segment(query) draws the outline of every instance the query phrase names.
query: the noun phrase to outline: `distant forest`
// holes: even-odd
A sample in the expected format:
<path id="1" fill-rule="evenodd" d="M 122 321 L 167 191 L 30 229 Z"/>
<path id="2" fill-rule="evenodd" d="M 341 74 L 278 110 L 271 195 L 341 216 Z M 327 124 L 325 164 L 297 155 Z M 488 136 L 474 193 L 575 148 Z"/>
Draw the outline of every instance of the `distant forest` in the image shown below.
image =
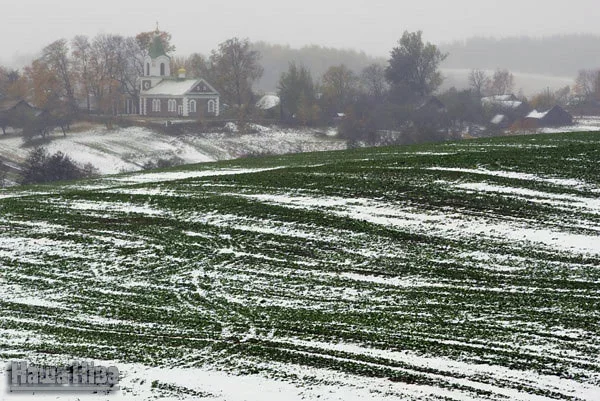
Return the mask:
<path id="1" fill-rule="evenodd" d="M 441 50 L 450 54 L 443 64 L 442 68 L 490 69 L 503 68 L 524 73 L 529 73 L 568 77 L 575 77 L 580 69 L 595 69 L 600 67 L 600 36 L 588 34 L 578 34 L 574 35 L 559 35 L 541 38 L 523 37 L 513 37 L 500 39 L 479 37 L 453 43 L 440 45 Z"/>
<path id="2" fill-rule="evenodd" d="M 450 55 L 440 66 L 444 69 L 474 69 L 494 70 L 498 68 L 504 68 L 515 72 L 575 78 L 580 69 L 600 69 L 600 35 L 575 34 L 573 35 L 560 35 L 541 38 L 523 37 L 515 37 L 499 39 L 478 37 L 452 43 L 440 44 L 440 49 Z M 277 84 L 282 73 L 286 71 L 290 62 L 304 65 L 309 68 L 314 78 L 318 80 L 330 66 L 344 64 L 355 72 L 359 72 L 365 67 L 375 62 L 386 65 L 388 56 L 376 58 L 362 51 L 324 47 L 316 45 L 306 46 L 298 49 L 285 45 L 280 45 L 263 42 L 255 42 L 252 46 L 262 54 L 261 63 L 264 68 L 264 75 L 256 85 L 257 89 L 266 92 L 276 91 Z"/>
<path id="3" fill-rule="evenodd" d="M 305 66 L 310 70 L 312 75 L 315 79 L 319 79 L 331 66 L 343 64 L 352 70 L 358 73 L 371 64 L 375 62 L 379 62 L 383 65 L 387 62 L 386 58 L 376 58 L 368 55 L 364 52 L 348 49 L 339 49 L 326 47 L 322 47 L 317 45 L 306 46 L 298 49 L 292 48 L 287 45 L 280 45 L 263 42 L 256 42 L 252 44 L 253 49 L 261 52 L 261 58 L 260 62 L 264 68 L 264 73 L 261 79 L 256 85 L 257 89 L 266 92 L 275 92 L 282 73 L 287 72 L 291 62 Z"/>

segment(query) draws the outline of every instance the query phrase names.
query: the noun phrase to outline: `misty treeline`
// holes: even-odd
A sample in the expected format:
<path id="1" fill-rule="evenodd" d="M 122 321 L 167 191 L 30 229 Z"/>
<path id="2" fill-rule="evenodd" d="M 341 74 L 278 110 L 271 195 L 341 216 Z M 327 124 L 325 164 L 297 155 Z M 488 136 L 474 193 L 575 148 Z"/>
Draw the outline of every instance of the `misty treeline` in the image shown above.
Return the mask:
<path id="1" fill-rule="evenodd" d="M 282 73 L 286 72 L 290 63 L 294 63 L 297 65 L 303 65 L 309 68 L 314 77 L 322 77 L 330 66 L 342 64 L 354 71 L 361 71 L 366 67 L 374 63 L 384 65 L 387 59 L 383 58 L 377 58 L 369 56 L 365 52 L 348 49 L 339 49 L 315 45 L 305 46 L 301 48 L 293 48 L 288 45 L 271 44 L 264 42 L 252 42 L 252 49 L 258 51 L 261 56 L 261 63 L 264 67 L 264 73 L 260 80 L 256 83 L 256 89 L 266 92 L 272 92 L 277 86 Z"/>
<path id="2" fill-rule="evenodd" d="M 580 69 L 592 69 L 600 67 L 600 36 L 589 34 L 571 34 L 567 35 L 558 35 L 538 38 L 532 37 L 517 37 L 501 38 L 477 37 L 440 45 L 441 50 L 450 55 L 444 63 L 444 68 L 453 68 L 466 69 L 477 68 L 485 70 L 495 70 L 498 66 L 523 73 L 540 74 L 568 77 L 574 77 Z"/>

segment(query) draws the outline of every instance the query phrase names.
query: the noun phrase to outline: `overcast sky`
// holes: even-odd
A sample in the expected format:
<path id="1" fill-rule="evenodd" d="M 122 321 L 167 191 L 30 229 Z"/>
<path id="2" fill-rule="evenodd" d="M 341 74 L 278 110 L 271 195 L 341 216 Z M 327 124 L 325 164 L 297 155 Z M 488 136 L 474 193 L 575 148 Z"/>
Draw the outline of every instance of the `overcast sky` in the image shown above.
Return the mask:
<path id="1" fill-rule="evenodd" d="M 94 35 L 100 33 L 115 33 L 134 36 L 137 32 L 153 30 L 158 20 L 161 30 L 171 31 L 178 54 L 186 55 L 195 51 L 207 53 L 221 41 L 234 36 L 285 44 L 297 47 L 308 44 L 315 44 L 358 49 L 377 56 L 386 56 L 404 30 L 423 30 L 426 40 L 438 43 L 479 35 L 496 36 L 532 35 L 537 36 L 561 33 L 600 33 L 600 6 L 597 0 L 544 1 L 536 0 L 416 0 L 412 1 L 392 0 L 242 0 L 147 0 L 143 1 L 123 0 L 61 0 L 57 1 L 39 0 L 2 1 L 2 19 L 0 26 L 0 63 L 13 64 L 15 60 L 29 58 L 45 45 L 60 37 L 71 38 L 77 34 Z"/>

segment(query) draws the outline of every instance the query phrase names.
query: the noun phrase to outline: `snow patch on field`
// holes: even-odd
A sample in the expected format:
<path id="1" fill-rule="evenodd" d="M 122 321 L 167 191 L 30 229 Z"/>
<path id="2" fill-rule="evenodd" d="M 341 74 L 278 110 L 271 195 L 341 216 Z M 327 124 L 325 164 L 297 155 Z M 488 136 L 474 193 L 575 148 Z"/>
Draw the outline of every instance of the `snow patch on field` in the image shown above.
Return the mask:
<path id="1" fill-rule="evenodd" d="M 451 239 L 457 235 L 468 235 L 474 238 L 486 238 L 503 241 L 520 243 L 524 246 L 536 245 L 567 251 L 596 254 L 600 253 L 600 242 L 597 236 L 578 234 L 549 229 L 535 228 L 522 221 L 492 221 L 482 217 L 434 212 L 429 213 L 415 212 L 405 207 L 394 205 L 390 203 L 359 198 L 351 199 L 336 197 L 319 197 L 276 195 L 239 195 L 263 202 L 285 205 L 289 207 L 306 209 L 315 208 L 322 208 L 337 216 L 367 221 L 371 223 L 400 228 L 428 235 L 435 233 Z"/>
<path id="2" fill-rule="evenodd" d="M 229 175 L 247 174 L 274 170 L 283 168 L 285 167 L 277 167 L 273 168 L 241 169 L 211 170 L 195 170 L 159 173 L 143 173 L 117 178 L 114 180 L 129 184 L 134 184 L 154 182 L 160 182 L 180 180 L 192 178 L 196 178 Z"/>
<path id="3" fill-rule="evenodd" d="M 584 188 L 588 184 L 580 180 L 560 178 L 545 178 L 532 174 L 517 172 L 497 170 L 489 170 L 481 168 L 477 169 L 440 167 L 430 167 L 425 170 L 437 171 L 457 172 L 471 174 L 492 176 L 512 179 L 532 181 L 542 182 L 556 185 L 577 188 Z"/>
<path id="4" fill-rule="evenodd" d="M 600 213 L 600 199 L 594 198 L 590 198 L 566 194 L 559 194 L 534 190 L 529 189 L 494 185 L 482 182 L 478 183 L 464 183 L 455 185 L 454 188 L 475 192 L 488 192 L 495 193 L 516 197 L 526 198 L 532 201 L 568 207 L 585 208 L 587 212 L 594 213 Z"/>

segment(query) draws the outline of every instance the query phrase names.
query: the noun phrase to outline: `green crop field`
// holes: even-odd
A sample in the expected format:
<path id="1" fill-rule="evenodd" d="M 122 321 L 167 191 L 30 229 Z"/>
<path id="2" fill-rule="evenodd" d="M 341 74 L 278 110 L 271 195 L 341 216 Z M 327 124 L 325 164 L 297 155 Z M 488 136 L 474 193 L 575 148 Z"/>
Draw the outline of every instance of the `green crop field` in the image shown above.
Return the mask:
<path id="1" fill-rule="evenodd" d="M 88 359 L 115 362 L 124 375 L 120 393 L 108 399 L 143 399 L 288 400 L 292 399 L 523 400 L 600 400 L 600 133 L 578 133 L 512 137 L 407 147 L 376 148 L 238 160 L 47 186 L 24 187 L 0 193 L 0 350 L 1 360 L 64 361 Z"/>

